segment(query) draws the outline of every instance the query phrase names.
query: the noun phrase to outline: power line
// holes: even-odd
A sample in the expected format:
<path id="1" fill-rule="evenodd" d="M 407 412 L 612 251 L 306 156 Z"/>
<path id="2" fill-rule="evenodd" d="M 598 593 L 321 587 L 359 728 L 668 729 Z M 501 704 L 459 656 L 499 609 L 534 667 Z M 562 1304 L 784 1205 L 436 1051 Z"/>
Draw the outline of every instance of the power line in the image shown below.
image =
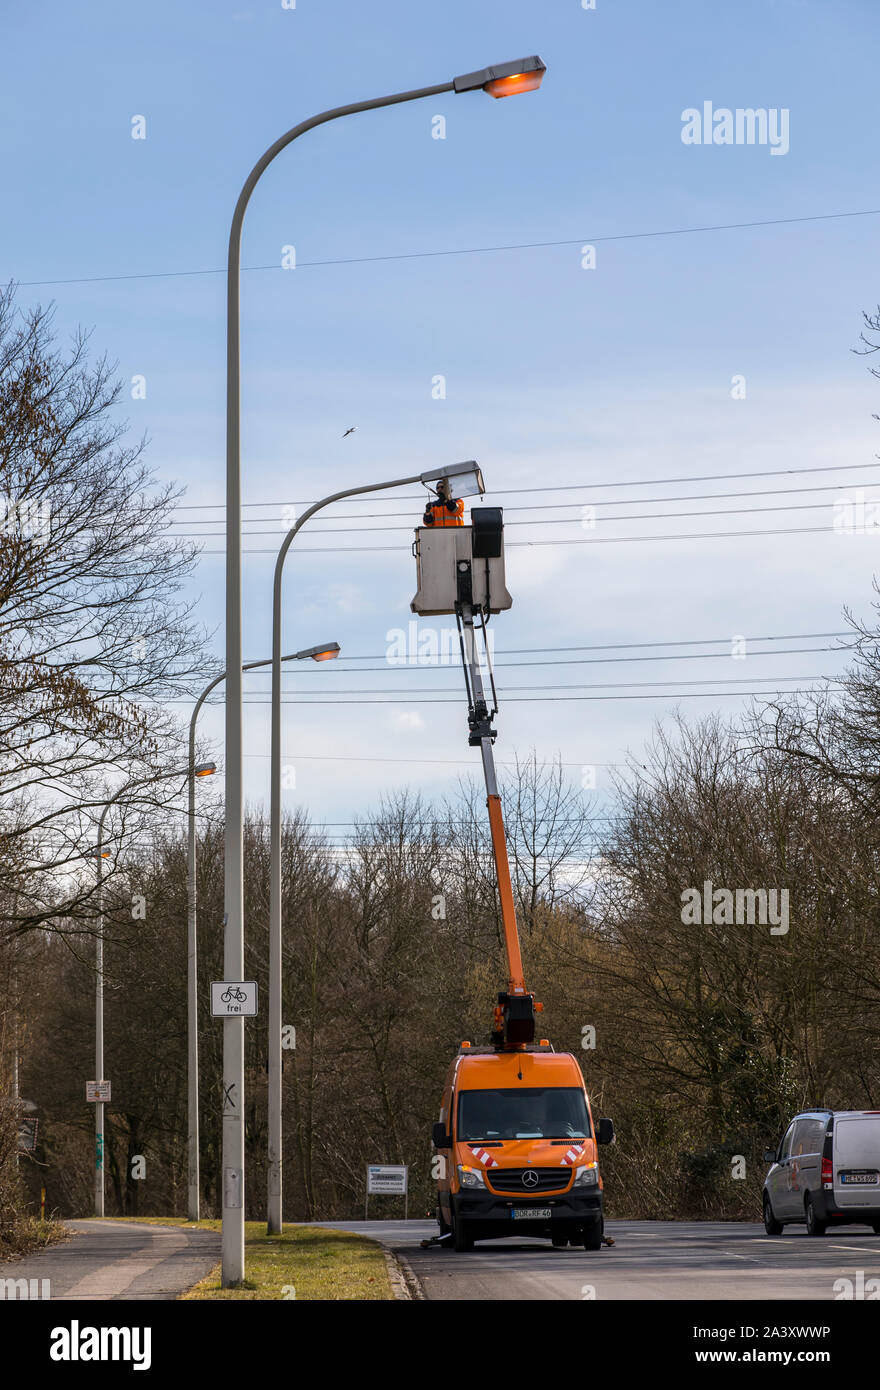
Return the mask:
<path id="1" fill-rule="evenodd" d="M 505 699 L 505 704 L 522 703 L 605 700 L 644 699 L 665 699 L 702 698 L 706 696 L 775 696 L 813 694 L 816 689 L 687 692 L 671 691 L 664 693 L 648 695 L 632 695 L 618 692 L 612 695 L 592 696 L 510 696 Z M 356 705 L 363 706 L 460 704 L 460 698 L 435 698 L 425 699 L 420 693 L 407 698 L 384 698 L 380 700 L 350 699 L 322 699 L 308 698 L 282 699 L 282 704 L 297 707 L 308 705 Z M 269 705 L 271 701 L 265 698 L 245 698 L 244 703 L 250 705 Z M 841 684 L 827 677 L 817 676 L 808 679 L 824 681 L 828 684 Z M 163 702 L 169 705 L 187 703 L 180 701 Z M 223 701 L 208 701 L 219 706 Z"/>
<path id="2" fill-rule="evenodd" d="M 786 512 L 796 510 L 827 510 L 829 504 L 825 502 L 803 504 L 789 503 L 770 506 L 696 510 L 694 511 L 601 516 L 594 519 L 597 524 L 618 521 L 685 519 L 693 517 L 747 515 L 771 512 Z M 415 527 L 411 524 L 370 527 L 365 533 L 356 527 L 325 528 L 320 531 L 319 535 L 342 534 L 379 534 L 391 531 L 403 531 L 412 532 Z M 518 520 L 506 523 L 506 527 L 567 525 L 571 526 L 584 525 L 576 518 L 545 518 L 532 521 Z M 198 540 L 220 538 L 226 534 L 222 530 L 210 533 L 174 532 L 174 539 Z M 279 534 L 277 528 L 272 530 L 243 532 L 244 538 Z"/>
<path id="3" fill-rule="evenodd" d="M 772 676 L 753 675 L 737 678 L 717 678 L 706 681 L 688 678 L 684 678 L 655 681 L 604 682 L 565 684 L 550 682 L 540 686 L 528 685 L 498 685 L 499 695 L 505 699 L 508 691 L 573 690 L 632 688 L 642 686 L 656 686 L 720 684 L 747 684 L 754 681 L 767 681 L 772 682 L 821 680 L 839 683 L 833 678 L 817 673 L 797 676 L 776 675 Z M 381 688 L 353 689 L 352 690 L 329 688 L 323 693 L 330 696 L 354 696 L 415 695 L 455 693 L 452 685 L 439 687 L 392 689 Z"/>
<path id="4" fill-rule="evenodd" d="M 804 475 L 825 472 L 858 471 L 877 467 L 876 460 L 870 463 L 803 467 L 763 470 L 740 473 L 718 474 L 622 481 L 618 478 L 606 483 L 601 482 L 521 488 L 493 488 L 488 490 L 494 494 L 509 495 L 519 495 L 537 493 L 566 492 L 609 487 L 623 488 L 667 485 L 697 482 L 728 481 L 764 477 Z M 257 502 L 243 503 L 242 507 L 273 507 L 306 508 L 321 499 L 314 498 L 307 502 Z M 210 508 L 219 509 L 225 512 L 225 503 L 205 503 L 201 504 L 182 504 L 174 506 L 177 511 Z M 412 494 L 392 499 L 399 501 L 413 500 L 423 502 L 425 494 Z M 345 499 L 349 502 L 358 502 L 358 497 Z M 371 502 L 376 499 L 365 497 L 364 502 Z"/>
<path id="5" fill-rule="evenodd" d="M 768 657 L 786 654 L 809 654 L 852 650 L 853 646 L 847 647 L 826 646 L 805 648 L 779 648 L 749 653 L 742 657 L 736 657 L 731 652 L 667 653 L 648 656 L 607 657 L 603 658 L 575 658 L 522 662 L 493 662 L 493 671 L 520 668 L 543 668 L 561 665 L 566 666 L 584 664 L 610 664 L 643 662 L 688 661 L 704 659 L 746 660 L 755 657 Z M 425 663 L 421 665 L 403 663 L 396 665 L 391 663 L 375 667 L 360 667 L 351 670 L 350 674 L 377 673 L 387 674 L 406 671 L 433 672 L 443 669 L 454 670 L 454 663 Z M 304 671 L 297 673 L 311 679 L 320 677 L 320 671 Z M 282 671 L 282 676 L 293 677 L 294 673 Z M 248 675 L 265 676 L 265 673 L 253 672 Z"/>
<path id="6" fill-rule="evenodd" d="M 841 533 L 833 524 L 825 527 L 803 527 L 705 533 L 676 533 L 670 534 L 522 541 L 509 542 L 506 549 L 549 546 L 600 545 L 620 543 L 680 541 L 702 539 L 736 539 L 754 537 Z M 298 554 L 332 554 L 338 556 L 357 553 L 401 553 L 400 546 L 359 546 L 301 547 Z M 242 548 L 242 554 L 277 556 L 277 549 Z M 201 549 L 197 555 L 225 555 L 225 549 Z"/>
<path id="7" fill-rule="evenodd" d="M 562 240 L 474 247 L 297 262 L 296 269 L 339 266 L 482 254 L 494 254 L 520 250 L 541 249 L 709 233 L 865 217 L 880 214 L 880 209 L 875 209 L 749 221 L 581 237 Z M 49 279 L 18 283 L 23 287 L 31 287 L 195 277 L 227 274 L 226 266 L 217 268 Z M 242 267 L 242 272 L 285 270 L 277 263 Z"/>
<path id="8" fill-rule="evenodd" d="M 667 646 L 701 646 L 731 643 L 730 634 L 714 639 L 669 639 L 641 642 L 606 644 L 594 644 L 571 646 L 530 647 L 518 649 L 504 649 L 495 654 L 501 656 L 534 654 L 544 652 L 573 651 L 604 651 L 646 649 Z M 774 642 L 788 640 L 805 640 L 851 636 L 851 631 L 834 632 L 783 634 L 764 636 L 747 636 L 744 640 L 748 642 Z M 350 655 L 343 652 L 337 660 L 381 660 L 385 654 Z"/>
<path id="9" fill-rule="evenodd" d="M 843 683 L 839 678 L 817 673 L 804 675 L 783 675 L 763 676 L 752 674 L 747 677 L 700 679 L 683 677 L 652 681 L 580 682 L 572 684 L 550 683 L 539 686 L 534 685 L 498 687 L 500 696 L 506 701 L 508 691 L 584 690 L 601 689 L 622 690 L 631 688 L 710 685 L 734 685 L 755 682 L 821 681 L 829 685 L 839 685 Z M 406 699 L 387 701 L 383 698 L 370 700 L 350 699 L 355 696 L 384 697 L 388 695 L 415 697 L 414 703 L 432 703 L 423 699 L 425 695 L 457 695 L 456 689 L 451 685 L 440 687 L 393 689 L 379 688 L 349 689 L 328 688 L 319 700 L 298 698 L 305 692 L 287 690 L 286 694 L 296 698 L 282 698 L 281 704 L 342 703 L 347 702 L 361 704 L 406 703 Z M 260 697 L 261 692 L 254 692 L 245 697 L 248 704 L 268 704 L 272 701 Z M 166 705 L 178 705 L 188 703 L 180 700 L 163 701 Z M 218 698 L 205 703 L 223 705 L 223 698 Z M 343 701 L 323 697 L 345 696 Z"/>
<path id="10" fill-rule="evenodd" d="M 587 505 L 607 506 L 618 505 L 659 504 L 683 501 L 716 500 L 737 498 L 836 491 L 841 487 L 840 483 L 810 487 L 778 488 L 706 494 L 693 494 L 671 497 L 621 499 L 605 499 L 580 502 L 518 505 L 505 507 L 506 512 L 557 510 L 578 508 Z M 332 521 L 377 519 L 409 517 L 409 513 L 397 512 L 382 512 L 362 514 L 336 514 L 331 517 Z M 168 526 L 219 524 L 221 517 L 171 521 Z M 208 509 L 225 508 L 225 504 L 193 504 L 176 510 Z M 295 504 L 251 503 L 242 506 L 287 506 L 293 509 Z M 880 485 L 880 478 L 863 481 L 862 486 Z M 279 527 L 287 525 L 283 517 L 267 518 L 277 522 Z M 258 518 L 244 518 L 246 526 L 255 523 Z M 244 534 L 263 534 L 252 532 Z M 321 518 L 315 518 L 320 524 Z"/>
<path id="11" fill-rule="evenodd" d="M 334 761 L 348 763 L 357 763 L 361 762 L 435 766 L 460 765 L 471 767 L 478 764 L 478 758 L 457 758 L 429 759 L 374 757 L 338 755 L 306 755 L 291 753 L 282 755 L 282 760 L 290 762 L 319 761 Z M 587 766 L 597 768 L 618 767 L 624 764 L 595 762 L 591 760 L 583 760 L 579 762 L 541 762 L 540 766 L 583 767 Z M 496 766 L 515 768 L 522 765 L 509 761 L 496 761 Z M 270 758 L 270 753 L 252 753 L 244 752 L 243 757 Z"/>

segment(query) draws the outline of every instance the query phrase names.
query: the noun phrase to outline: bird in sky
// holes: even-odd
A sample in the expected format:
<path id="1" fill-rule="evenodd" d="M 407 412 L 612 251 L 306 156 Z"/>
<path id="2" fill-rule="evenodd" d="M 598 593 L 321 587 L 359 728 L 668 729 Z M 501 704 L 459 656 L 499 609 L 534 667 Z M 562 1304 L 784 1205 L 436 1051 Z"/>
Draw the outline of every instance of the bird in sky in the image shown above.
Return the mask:
<path id="1" fill-rule="evenodd" d="M 351 433 L 355 432 L 357 427 L 351 427 L 346 430 L 342 437 L 343 438 L 347 437 Z"/>

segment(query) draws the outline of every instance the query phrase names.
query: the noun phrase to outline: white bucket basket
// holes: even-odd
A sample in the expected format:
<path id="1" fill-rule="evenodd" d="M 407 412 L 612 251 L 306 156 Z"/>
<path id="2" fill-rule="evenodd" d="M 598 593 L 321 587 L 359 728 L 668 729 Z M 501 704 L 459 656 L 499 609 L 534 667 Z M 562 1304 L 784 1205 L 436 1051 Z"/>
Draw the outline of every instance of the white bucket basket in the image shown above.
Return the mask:
<path id="1" fill-rule="evenodd" d="M 477 531 L 477 556 L 474 555 L 474 527 L 416 527 L 414 548 L 417 564 L 417 591 L 411 602 L 411 611 L 426 616 L 453 614 L 462 594 L 462 578 L 470 581 L 470 601 L 473 608 L 489 613 L 497 613 L 512 607 L 512 599 L 505 585 L 503 543 L 497 544 L 498 554 L 486 556 L 485 551 L 494 547 L 485 543 L 481 530 Z M 500 511 L 497 530 L 500 534 Z"/>

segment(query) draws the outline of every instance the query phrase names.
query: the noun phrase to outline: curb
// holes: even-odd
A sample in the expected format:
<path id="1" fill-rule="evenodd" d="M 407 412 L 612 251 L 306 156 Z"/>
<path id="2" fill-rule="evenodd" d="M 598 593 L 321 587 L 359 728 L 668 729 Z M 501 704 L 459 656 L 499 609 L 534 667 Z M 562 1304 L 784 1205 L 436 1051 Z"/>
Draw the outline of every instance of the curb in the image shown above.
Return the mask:
<path id="1" fill-rule="evenodd" d="M 424 1300 L 425 1296 L 420 1284 L 408 1262 L 400 1255 L 386 1248 L 382 1251 L 385 1256 L 390 1281 L 395 1300 L 411 1301 L 416 1300 Z"/>

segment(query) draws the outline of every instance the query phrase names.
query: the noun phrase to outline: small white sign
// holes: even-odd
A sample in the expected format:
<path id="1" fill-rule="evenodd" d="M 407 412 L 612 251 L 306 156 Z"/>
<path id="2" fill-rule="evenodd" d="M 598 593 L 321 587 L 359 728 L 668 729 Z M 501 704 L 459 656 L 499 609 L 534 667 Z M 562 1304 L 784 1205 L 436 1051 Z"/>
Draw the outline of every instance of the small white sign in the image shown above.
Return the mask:
<path id="1" fill-rule="evenodd" d="M 408 1167 L 400 1165 L 367 1165 L 367 1195 L 406 1195 L 408 1188 Z"/>
<path id="2" fill-rule="evenodd" d="M 258 1011 L 257 1006 L 257 982 L 221 982 L 211 982 L 211 1016 L 220 1017 L 243 1016 L 256 1016 Z"/>
<path id="3" fill-rule="evenodd" d="M 86 1098 L 87 1102 L 102 1102 L 106 1103 L 111 1101 L 111 1082 L 107 1080 L 100 1081 L 86 1081 Z"/>

